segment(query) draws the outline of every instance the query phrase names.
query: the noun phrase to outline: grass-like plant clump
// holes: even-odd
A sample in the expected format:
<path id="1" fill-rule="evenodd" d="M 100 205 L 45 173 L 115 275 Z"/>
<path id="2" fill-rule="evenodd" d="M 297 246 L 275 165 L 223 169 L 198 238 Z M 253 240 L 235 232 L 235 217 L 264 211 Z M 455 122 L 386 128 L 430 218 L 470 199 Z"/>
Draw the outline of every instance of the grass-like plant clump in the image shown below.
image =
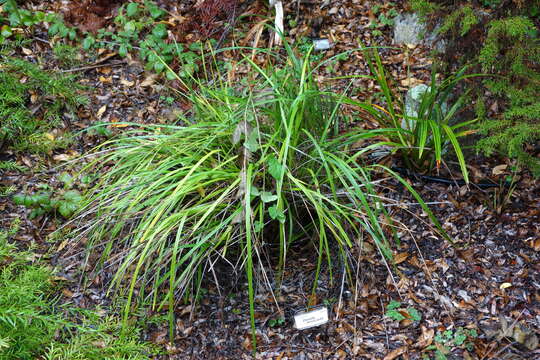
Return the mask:
<path id="1" fill-rule="evenodd" d="M 352 101 L 345 102 L 356 105 L 368 116 L 380 126 L 387 141 L 384 145 L 391 147 L 393 151 L 399 154 L 407 166 L 414 170 L 428 171 L 434 168 L 439 168 L 451 149 L 457 159 L 464 179 L 468 183 L 468 173 L 464 156 L 458 139 L 473 132 L 469 127 L 478 119 L 473 119 L 462 121 L 457 120 L 459 113 L 468 97 L 468 91 L 455 99 L 454 93 L 458 84 L 468 78 L 479 76 L 478 74 L 466 75 L 466 67 L 441 81 L 437 79 L 436 72 L 432 71 L 431 80 L 424 93 L 420 93 L 420 100 L 417 109 L 409 108 L 402 95 L 397 93 L 395 83 L 384 67 L 377 51 L 373 51 L 367 57 L 372 79 L 380 86 L 383 102 L 382 107 L 376 104 Z"/>
<path id="2" fill-rule="evenodd" d="M 120 323 L 112 317 L 102 319 L 94 312 L 80 309 L 67 305 L 60 305 L 54 298 L 55 287 L 53 283 L 51 270 L 44 266 L 31 263 L 32 253 L 19 251 L 9 240 L 18 230 L 18 223 L 14 223 L 10 229 L 0 230 L 0 360 L 24 359 L 35 359 L 39 358 L 52 360 L 95 359 L 149 359 L 152 348 L 137 339 L 137 329 L 129 329 L 120 335 Z M 81 322 L 74 322 L 75 317 Z"/>
<path id="3" fill-rule="evenodd" d="M 363 166 L 361 158 L 369 148 L 357 148 L 357 144 L 381 134 L 357 130 L 340 131 L 345 95 L 320 90 L 309 67 L 309 52 L 303 60 L 298 58 L 287 44 L 287 59 L 276 56 L 274 65 L 264 69 L 245 59 L 252 69 L 249 86 L 243 88 L 216 79 L 209 85 L 201 82 L 186 95 L 192 104 L 192 112 L 182 119 L 184 126 L 142 126 L 100 146 L 89 166 L 102 174 L 94 189 L 87 196 L 88 201 L 79 216 L 88 220 L 78 228 L 77 235 L 86 239 L 92 250 L 101 254 L 101 263 L 117 265 L 113 285 L 126 291 L 128 300 L 125 310 L 127 316 L 135 299 L 150 299 L 155 306 L 167 305 L 171 313 L 182 295 L 196 295 L 204 278 L 218 259 L 225 259 L 232 269 L 223 276 L 238 276 L 238 271 L 245 269 L 248 282 L 252 327 L 254 329 L 254 263 L 259 262 L 269 278 L 278 279 L 272 285 L 278 286 L 283 269 L 287 266 L 288 250 L 298 240 L 309 239 L 315 244 L 314 253 L 318 255 L 313 292 L 317 287 L 317 280 L 324 260 L 331 272 L 337 261 L 348 268 L 351 250 L 365 233 L 372 237 L 384 257 L 391 258 L 392 222 L 372 180 L 375 170 L 386 171 L 411 191 L 439 228 L 439 224 L 409 184 L 384 166 Z M 276 276 L 272 277 L 273 270 L 264 260 L 268 245 L 274 250 Z"/>

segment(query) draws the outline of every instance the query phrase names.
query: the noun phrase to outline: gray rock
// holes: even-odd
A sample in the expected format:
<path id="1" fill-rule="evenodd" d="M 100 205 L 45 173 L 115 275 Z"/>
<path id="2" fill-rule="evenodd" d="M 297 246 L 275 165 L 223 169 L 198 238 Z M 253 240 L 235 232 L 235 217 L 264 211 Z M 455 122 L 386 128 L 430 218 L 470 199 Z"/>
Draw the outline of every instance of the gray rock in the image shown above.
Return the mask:
<path id="1" fill-rule="evenodd" d="M 429 91 L 430 87 L 424 84 L 420 84 L 408 90 L 406 95 L 405 102 L 405 112 L 408 118 L 403 118 L 402 121 L 401 126 L 403 129 L 410 130 L 414 129 L 415 125 L 415 120 L 413 119 L 418 117 L 418 110 L 420 106 L 422 100 L 422 96 L 428 91 Z"/>
<path id="2" fill-rule="evenodd" d="M 427 27 L 420 19 L 417 14 L 411 13 L 406 14 L 399 14 L 394 20 L 394 38 L 393 40 L 394 44 L 403 44 L 418 45 L 423 44 L 431 47 L 441 53 L 445 51 L 446 43 L 444 40 L 438 38 L 436 34 L 437 32 L 438 26 L 431 32 L 427 32 Z"/>
<path id="3" fill-rule="evenodd" d="M 324 38 L 322 39 L 317 39 L 313 40 L 314 48 L 315 51 L 320 51 L 327 50 L 331 48 L 331 44 L 329 40 Z"/>

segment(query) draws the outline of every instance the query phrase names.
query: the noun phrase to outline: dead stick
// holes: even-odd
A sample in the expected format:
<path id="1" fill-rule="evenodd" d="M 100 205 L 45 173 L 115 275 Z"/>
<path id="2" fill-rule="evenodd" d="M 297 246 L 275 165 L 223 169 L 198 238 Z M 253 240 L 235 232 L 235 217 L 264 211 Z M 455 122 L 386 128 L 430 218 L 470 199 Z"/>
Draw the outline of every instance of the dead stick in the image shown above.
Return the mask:
<path id="1" fill-rule="evenodd" d="M 110 67 L 118 66 L 126 64 L 126 62 L 124 61 L 119 61 L 121 62 L 111 63 L 99 64 L 87 66 L 76 68 L 64 70 L 60 71 L 64 73 L 67 72 L 71 72 L 84 71 L 102 67 L 112 66 Z"/>

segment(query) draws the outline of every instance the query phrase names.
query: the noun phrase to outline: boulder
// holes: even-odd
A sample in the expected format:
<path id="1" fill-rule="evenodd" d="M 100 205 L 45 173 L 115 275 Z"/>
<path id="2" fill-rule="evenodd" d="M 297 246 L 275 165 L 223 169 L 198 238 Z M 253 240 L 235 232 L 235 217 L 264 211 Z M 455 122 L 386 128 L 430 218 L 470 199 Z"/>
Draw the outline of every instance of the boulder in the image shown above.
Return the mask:
<path id="1" fill-rule="evenodd" d="M 394 36 L 393 40 L 394 44 L 424 45 L 428 46 L 441 53 L 445 52 L 446 45 L 445 41 L 437 37 L 437 30 L 440 26 L 436 26 L 434 30 L 428 33 L 426 24 L 422 22 L 417 14 L 411 13 L 399 14 L 394 20 Z"/>

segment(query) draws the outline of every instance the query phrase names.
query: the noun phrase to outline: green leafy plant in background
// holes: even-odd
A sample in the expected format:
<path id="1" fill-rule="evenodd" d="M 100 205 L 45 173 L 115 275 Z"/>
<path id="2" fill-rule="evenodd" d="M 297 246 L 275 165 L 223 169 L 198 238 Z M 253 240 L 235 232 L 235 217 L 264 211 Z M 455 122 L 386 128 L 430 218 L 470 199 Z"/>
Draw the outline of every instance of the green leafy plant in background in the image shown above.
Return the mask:
<path id="1" fill-rule="evenodd" d="M 363 110 L 366 115 L 379 124 L 382 135 L 388 140 L 384 144 L 400 155 L 407 166 L 414 170 L 429 171 L 435 168 L 439 168 L 443 160 L 443 155 L 447 156 L 448 151 L 452 149 L 458 161 L 460 170 L 465 181 L 468 181 L 468 173 L 464 156 L 458 138 L 467 135 L 473 132 L 467 128 L 477 119 L 468 120 L 460 122 L 456 121 L 457 115 L 467 98 L 467 94 L 463 94 L 456 100 L 452 98 L 453 92 L 458 83 L 466 79 L 477 75 L 465 75 L 465 68 L 441 81 L 437 81 L 436 72 L 432 71 L 431 81 L 426 91 L 421 97 L 419 108 L 408 112 L 404 99 L 396 93 L 394 83 L 388 74 L 377 51 L 374 50 L 368 60 L 373 80 L 381 87 L 383 106 L 371 103 L 353 101 L 348 103 L 356 105 Z"/>
<path id="2" fill-rule="evenodd" d="M 23 360 L 40 358 L 53 360 L 94 359 L 150 359 L 156 350 L 138 339 L 138 329 L 130 327 L 125 329 L 125 334 L 120 336 L 120 323 L 113 317 L 102 318 L 95 312 L 76 308 L 68 305 L 60 305 L 54 296 L 55 289 L 51 280 L 52 276 L 51 270 L 38 264 L 32 264 L 28 259 L 34 258 L 31 253 L 17 249 L 9 240 L 19 230 L 19 223 L 15 222 L 7 229 L 0 229 L 0 360 L 18 359 Z M 69 318 L 78 319 L 77 324 Z"/>
<path id="3" fill-rule="evenodd" d="M 0 161 L 0 173 L 4 172 L 5 171 L 13 171 L 22 172 L 27 170 L 27 167 L 24 166 L 19 164 L 14 161 L 7 160 L 5 161 Z"/>
<path id="4" fill-rule="evenodd" d="M 443 24 L 439 29 L 439 33 L 443 34 L 447 33 L 451 31 L 458 32 L 460 36 L 464 36 L 466 34 L 471 30 L 473 26 L 477 25 L 480 21 L 476 14 L 471 6 L 464 6 L 448 15 L 445 20 Z"/>
<path id="5" fill-rule="evenodd" d="M 55 74 L 42 70 L 36 65 L 26 61 L 6 56 L 0 55 L 0 64 L 2 70 L 0 74 L 0 117 L 2 121 L 0 125 L 0 149 L 7 144 L 18 150 L 47 153 L 56 148 L 65 148 L 70 142 L 69 133 L 62 136 L 55 136 L 46 133 L 62 123 L 62 114 L 66 111 L 74 112 L 78 106 L 87 103 L 87 98 L 76 94 L 82 87 L 75 82 L 73 77 L 59 74 Z M 32 95 L 36 97 L 32 105 Z M 37 112 L 33 112 L 31 108 L 36 108 Z"/>
<path id="6" fill-rule="evenodd" d="M 29 27 L 44 21 L 46 17 L 45 13 L 40 11 L 36 12 L 32 12 L 28 10 L 20 8 L 15 0 L 0 0 L 1 11 L 0 12 L 0 44 L 4 43 L 9 38 L 13 36 L 13 28 L 24 26 Z"/>
<path id="7" fill-rule="evenodd" d="M 376 5 L 371 8 L 373 15 L 377 16 L 377 19 L 372 21 L 369 25 L 369 28 L 372 29 L 372 36 L 382 36 L 383 34 L 382 29 L 386 27 L 393 26 L 394 24 L 394 17 L 398 16 L 398 12 L 395 8 L 395 3 L 388 3 L 389 10 L 385 11 L 382 11 L 383 7 L 380 5 Z"/>
<path id="8" fill-rule="evenodd" d="M 118 28 L 116 32 L 101 28 L 96 36 L 87 33 L 81 44 L 86 51 L 93 48 L 106 47 L 117 50 L 119 55 L 123 57 L 127 56 L 130 51 L 137 50 L 140 58 L 145 62 L 145 69 L 159 73 L 164 72 L 166 64 L 170 64 L 175 60 L 181 64 L 178 73 L 184 81 L 200 69 L 198 63 L 203 46 L 200 42 L 195 42 L 186 47 L 168 39 L 168 24 L 158 21 L 167 13 L 152 2 L 146 1 L 143 5 L 131 2 L 123 5 L 114 20 Z M 166 75 L 170 80 L 174 79 L 174 74 L 166 71 Z M 214 39 L 209 42 L 215 44 Z"/>
<path id="9" fill-rule="evenodd" d="M 136 50 L 145 64 L 145 69 L 161 73 L 165 68 L 165 63 L 170 64 L 175 60 L 179 63 L 180 69 L 178 73 L 186 81 L 191 75 L 199 70 L 198 61 L 203 47 L 200 42 L 195 42 L 186 46 L 167 39 L 168 35 L 168 24 L 160 20 L 167 13 L 155 3 L 146 0 L 143 4 L 132 2 L 123 5 L 114 20 L 117 27 L 114 32 L 101 28 L 96 35 L 89 33 L 82 34 L 81 45 L 84 50 L 90 50 L 100 48 L 107 48 L 117 51 L 121 57 L 126 57 L 128 53 Z M 24 26 L 28 28 L 41 23 L 48 23 L 48 36 L 72 40 L 78 40 L 78 28 L 66 25 L 60 15 L 53 13 L 31 12 L 17 6 L 14 0 L 4 0 L 3 12 L 9 16 L 3 21 L 0 17 L 0 24 L 6 22 L 10 24 L 2 25 L 0 35 L 0 44 L 9 38 L 13 38 L 12 26 Z M 65 56 L 68 49 L 66 44 L 62 49 L 57 44 L 55 54 L 64 65 L 74 64 L 73 59 Z M 170 71 L 165 74 L 171 80 L 175 77 Z M 209 43 L 213 45 L 217 42 L 210 38 Z"/>
<path id="10" fill-rule="evenodd" d="M 278 317 L 280 318 L 273 318 L 268 321 L 268 325 L 271 327 L 279 327 L 285 324 L 285 319 L 282 317 Z"/>
<path id="11" fill-rule="evenodd" d="M 105 265 L 120 248 L 124 249 L 112 283 L 113 288 L 124 290 L 128 298 L 124 316 L 130 315 L 133 300 L 149 299 L 157 309 L 167 305 L 172 317 L 176 302 L 184 295 L 195 297 L 210 263 L 220 258 L 228 259 L 235 270 L 246 269 L 251 325 L 255 332 L 254 295 L 254 261 L 269 270 L 262 253 L 275 246 L 277 288 L 287 262 L 288 250 L 297 240 L 314 239 L 318 256 L 312 292 L 317 290 L 318 279 L 324 260 L 331 274 L 336 261 L 344 263 L 351 282 L 349 251 L 363 231 L 371 235 L 385 259 L 391 258 L 391 236 L 381 227 L 381 219 L 392 222 L 371 180 L 374 171 L 386 171 L 398 180 L 413 194 L 441 232 L 448 238 L 425 204 L 409 184 L 384 166 L 362 166 L 360 159 L 364 152 L 353 148 L 355 143 L 379 135 L 357 129 L 340 133 L 341 107 L 345 95 L 320 90 L 310 69 L 309 50 L 305 58 L 297 58 L 292 48 L 286 43 L 288 57 L 284 60 L 277 57 L 272 67 L 264 69 L 245 58 L 252 69 L 251 82 L 247 88 L 215 79 L 211 84 L 193 79 L 197 86 L 185 95 L 192 104 L 192 116 L 181 119 L 185 126 L 144 126 L 100 146 L 93 161 L 83 171 L 102 173 L 95 187 L 87 195 L 87 203 L 81 210 L 81 219 L 92 215 L 88 222 L 74 233 L 74 240 L 85 237 L 91 250 L 99 252 Z"/>

